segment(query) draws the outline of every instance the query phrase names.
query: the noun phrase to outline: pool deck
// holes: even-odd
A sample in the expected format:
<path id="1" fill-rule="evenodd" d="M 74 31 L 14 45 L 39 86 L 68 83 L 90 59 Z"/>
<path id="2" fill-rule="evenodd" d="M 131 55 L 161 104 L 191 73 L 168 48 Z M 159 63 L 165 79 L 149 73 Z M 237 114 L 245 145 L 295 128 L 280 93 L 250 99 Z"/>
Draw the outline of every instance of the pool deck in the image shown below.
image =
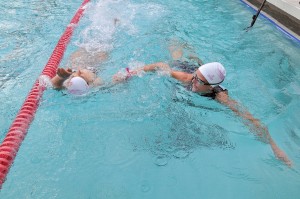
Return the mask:
<path id="1" fill-rule="evenodd" d="M 285 31 L 294 37 L 299 41 L 300 41 L 300 0 L 267 0 L 267 1 L 261 12 L 264 15 Z M 263 1 L 264 0 L 242 0 L 250 6 L 256 9 L 259 8 Z"/>

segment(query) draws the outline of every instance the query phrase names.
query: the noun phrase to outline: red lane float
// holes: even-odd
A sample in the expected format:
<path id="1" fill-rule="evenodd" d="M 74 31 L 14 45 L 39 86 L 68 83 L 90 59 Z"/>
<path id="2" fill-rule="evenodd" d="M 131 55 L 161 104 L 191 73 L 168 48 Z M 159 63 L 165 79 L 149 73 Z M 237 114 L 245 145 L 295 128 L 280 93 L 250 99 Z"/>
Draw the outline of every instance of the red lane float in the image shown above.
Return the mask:
<path id="1" fill-rule="evenodd" d="M 11 125 L 5 138 L 0 146 L 0 189 L 5 181 L 7 175 L 16 155 L 21 144 L 27 133 L 29 127 L 34 117 L 36 111 L 39 105 L 39 102 L 42 96 L 43 92 L 46 88 L 42 85 L 40 85 L 38 79 L 33 86 L 21 108 L 18 113 L 15 119 Z M 51 78 L 55 76 L 58 66 L 62 59 L 67 46 L 73 33 L 74 28 L 75 28 L 84 12 L 86 4 L 91 0 L 84 0 L 82 4 L 75 14 L 70 23 L 67 27 L 65 31 L 59 40 L 55 48 L 44 69 L 41 74 L 49 76 Z"/>

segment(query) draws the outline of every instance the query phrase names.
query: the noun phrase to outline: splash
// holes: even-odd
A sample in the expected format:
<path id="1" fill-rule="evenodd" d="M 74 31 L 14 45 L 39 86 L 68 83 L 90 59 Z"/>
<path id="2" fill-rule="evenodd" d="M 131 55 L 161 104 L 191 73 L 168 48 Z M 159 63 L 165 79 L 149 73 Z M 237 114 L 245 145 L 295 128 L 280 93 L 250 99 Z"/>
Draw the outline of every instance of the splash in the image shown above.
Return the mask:
<path id="1" fill-rule="evenodd" d="M 135 9 L 133 9 L 129 1 L 113 0 L 103 0 L 89 5 L 88 12 L 87 16 L 89 23 L 80 34 L 79 37 L 80 39 L 76 42 L 75 42 L 77 46 L 84 48 L 88 51 L 92 52 L 107 51 L 113 50 L 114 36 L 117 30 L 121 30 L 127 33 L 131 33 L 135 32 L 135 28 L 132 24 L 132 20 L 134 19 L 135 15 Z"/>
<path id="2" fill-rule="evenodd" d="M 78 41 L 75 42 L 76 45 L 85 49 L 90 52 L 95 52 L 104 51 L 109 52 L 114 48 L 114 44 L 116 39 L 115 35 L 118 31 L 122 34 L 130 35 L 132 36 L 138 33 L 140 26 L 135 23 L 141 18 L 144 18 L 143 24 L 148 24 L 157 20 L 162 16 L 163 16 L 164 10 L 163 6 L 159 4 L 149 3 L 144 3 L 140 4 L 134 3 L 128 0 L 102 0 L 97 2 L 90 4 L 87 11 L 87 15 L 88 24 L 80 33 Z"/>

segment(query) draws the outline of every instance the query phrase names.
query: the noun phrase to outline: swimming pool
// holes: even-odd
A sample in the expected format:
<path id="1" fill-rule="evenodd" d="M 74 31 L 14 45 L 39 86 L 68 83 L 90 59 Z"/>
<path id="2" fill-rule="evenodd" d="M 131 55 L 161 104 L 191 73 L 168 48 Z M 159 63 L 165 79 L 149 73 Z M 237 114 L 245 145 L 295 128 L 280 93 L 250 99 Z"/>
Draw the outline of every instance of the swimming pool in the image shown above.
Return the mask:
<path id="1" fill-rule="evenodd" d="M 268 127 L 272 136 L 293 161 L 294 167 L 290 169 L 275 158 L 269 145 L 258 141 L 240 119 L 220 104 L 187 91 L 175 81 L 163 75 L 148 74 L 113 87 L 94 89 L 87 97 L 77 98 L 50 89 L 45 92 L 37 113 L 0 193 L 2 198 L 205 198 L 298 198 L 299 192 L 299 109 L 300 80 L 299 76 L 300 46 L 277 29 L 265 19 L 259 18 L 252 30 L 247 33 L 242 30 L 251 22 L 251 10 L 239 1 L 229 1 L 225 4 L 215 0 L 171 1 L 93 1 L 78 26 L 61 65 L 67 65 L 69 55 L 80 46 L 90 49 L 100 47 L 110 51 L 110 57 L 101 67 L 99 74 L 108 83 L 112 75 L 128 66 L 133 67 L 153 62 L 170 59 L 167 46 L 173 41 L 183 43 L 189 51 L 197 53 L 205 62 L 216 61 L 222 62 L 227 70 L 227 78 L 224 83 L 232 97 L 244 105 Z M 32 1 L 30 3 L 0 2 L 6 13 L 0 17 L 1 24 L 0 51 L 1 104 L 0 135 L 2 139 L 34 82 L 38 77 L 63 31 L 81 2 L 50 1 L 46 2 Z M 120 25 L 116 28 L 110 25 L 114 18 L 120 18 Z"/>

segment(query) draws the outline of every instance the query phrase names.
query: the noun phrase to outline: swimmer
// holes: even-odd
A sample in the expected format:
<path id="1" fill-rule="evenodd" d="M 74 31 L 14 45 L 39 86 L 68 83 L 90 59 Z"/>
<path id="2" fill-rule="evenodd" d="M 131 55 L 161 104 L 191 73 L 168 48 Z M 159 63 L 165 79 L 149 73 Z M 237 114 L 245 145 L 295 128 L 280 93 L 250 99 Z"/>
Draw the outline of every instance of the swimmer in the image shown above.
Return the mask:
<path id="1" fill-rule="evenodd" d="M 94 50 L 88 50 L 84 48 L 79 48 L 79 49 L 72 53 L 66 66 L 74 70 L 75 70 L 79 67 L 82 69 L 87 69 L 92 70 L 99 69 L 99 64 L 105 61 L 109 58 L 108 52 L 104 51 L 100 51 L 96 49 Z"/>
<path id="2" fill-rule="evenodd" d="M 72 53 L 69 59 L 68 67 L 67 69 L 63 68 L 58 68 L 57 71 L 56 76 L 51 79 L 52 87 L 58 90 L 65 89 L 71 94 L 76 95 L 82 95 L 87 93 L 91 87 L 98 86 L 102 84 L 102 80 L 96 74 L 100 68 L 99 64 L 105 61 L 108 57 L 108 53 L 103 51 L 99 51 L 89 52 L 84 48 L 80 48 Z"/>
<path id="3" fill-rule="evenodd" d="M 89 88 L 101 85 L 102 83 L 101 79 L 92 71 L 87 69 L 78 69 L 77 71 L 73 71 L 73 70 L 69 68 L 67 69 L 62 68 L 58 68 L 56 76 L 51 79 L 52 86 L 56 89 L 67 89 L 70 94 L 78 95 L 82 95 L 87 93 L 89 89 Z"/>
<path id="4" fill-rule="evenodd" d="M 73 52 L 70 56 L 69 60 L 67 64 L 68 69 L 62 68 L 58 68 L 57 71 L 56 76 L 50 80 L 52 87 L 58 90 L 62 89 L 66 89 L 70 94 L 77 95 L 82 95 L 87 93 L 91 87 L 95 87 L 104 84 L 100 77 L 97 77 L 96 73 L 101 69 L 99 65 L 103 62 L 107 60 L 109 56 L 109 52 L 102 49 L 97 48 L 93 49 L 80 48 Z M 116 27 L 120 22 L 120 20 L 114 17 L 113 22 L 113 26 Z"/>
<path id="5" fill-rule="evenodd" d="M 262 124 L 259 119 L 257 119 L 244 107 L 228 95 L 228 90 L 221 85 L 226 76 L 226 71 L 223 65 L 219 62 L 215 62 L 204 64 L 197 56 L 189 56 L 188 59 L 182 57 L 182 49 L 170 47 L 170 51 L 173 59 L 170 63 L 161 62 L 150 64 L 134 70 L 127 69 L 127 75 L 123 76 L 118 73 L 114 76 L 114 80 L 118 82 L 125 81 L 131 77 L 143 73 L 141 72 L 163 71 L 169 74 L 173 78 L 177 80 L 186 86 L 188 90 L 198 93 L 202 96 L 212 98 L 230 109 L 237 115 L 243 119 L 244 124 L 248 126 L 263 142 L 269 143 L 276 157 L 287 165 L 292 167 L 292 163 L 284 152 L 284 151 L 280 149 L 272 138 L 267 127 Z M 172 69 L 174 68 L 181 69 L 181 70 Z"/>

